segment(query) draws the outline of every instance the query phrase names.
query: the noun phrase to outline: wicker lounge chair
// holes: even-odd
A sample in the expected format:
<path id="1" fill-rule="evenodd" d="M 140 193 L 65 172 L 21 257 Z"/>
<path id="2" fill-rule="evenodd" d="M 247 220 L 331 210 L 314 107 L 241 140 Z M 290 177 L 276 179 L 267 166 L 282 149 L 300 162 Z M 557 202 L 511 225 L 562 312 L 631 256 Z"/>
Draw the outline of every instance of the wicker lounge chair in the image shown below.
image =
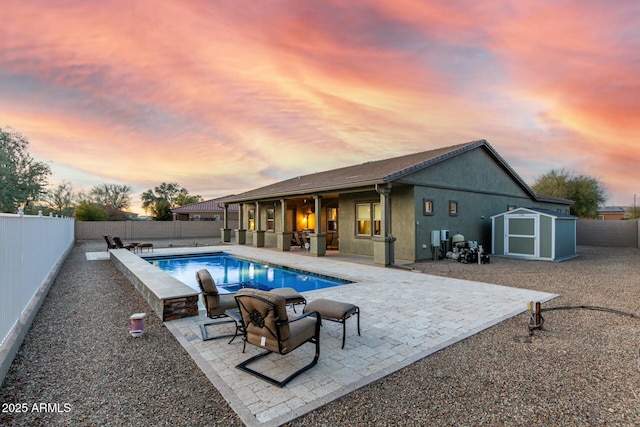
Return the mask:
<path id="1" fill-rule="evenodd" d="M 244 341 L 266 350 L 240 363 L 235 367 L 281 388 L 299 375 L 312 367 L 317 363 L 320 353 L 320 317 L 318 313 L 312 311 L 290 320 L 287 315 L 285 297 L 273 293 L 251 289 L 242 289 L 235 296 L 242 318 L 244 326 Z M 315 355 L 312 361 L 299 369 L 282 380 L 278 380 L 248 367 L 253 362 L 272 353 L 277 353 L 285 355 L 308 342 L 315 344 Z"/>
<path id="2" fill-rule="evenodd" d="M 224 312 L 238 307 L 234 298 L 235 294 L 219 294 L 215 282 L 207 269 L 201 269 L 196 272 L 196 280 L 201 290 L 207 317 L 211 319 L 225 319 L 219 321 L 206 323 L 200 325 L 201 333 L 203 341 L 226 337 L 235 337 L 237 333 L 231 334 L 225 334 L 209 336 L 206 327 L 212 325 L 231 322 L 234 321 Z"/>

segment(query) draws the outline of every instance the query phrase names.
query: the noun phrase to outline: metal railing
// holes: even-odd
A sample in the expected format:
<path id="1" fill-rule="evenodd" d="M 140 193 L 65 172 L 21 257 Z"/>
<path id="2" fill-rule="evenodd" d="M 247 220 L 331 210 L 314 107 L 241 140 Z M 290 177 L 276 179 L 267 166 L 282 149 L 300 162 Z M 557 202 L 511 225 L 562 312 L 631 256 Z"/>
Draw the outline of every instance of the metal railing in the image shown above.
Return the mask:
<path id="1" fill-rule="evenodd" d="M 16 214 L 0 214 L 0 347 L 2 345 L 18 322 L 25 311 L 30 305 L 35 295 L 66 255 L 74 243 L 74 219 Z"/>

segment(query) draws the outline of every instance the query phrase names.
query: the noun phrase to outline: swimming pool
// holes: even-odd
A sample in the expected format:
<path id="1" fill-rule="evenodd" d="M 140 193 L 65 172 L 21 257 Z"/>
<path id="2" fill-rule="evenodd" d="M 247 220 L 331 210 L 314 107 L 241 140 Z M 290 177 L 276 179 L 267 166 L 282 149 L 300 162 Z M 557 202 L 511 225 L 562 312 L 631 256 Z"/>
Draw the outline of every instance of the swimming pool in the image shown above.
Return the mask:
<path id="1" fill-rule="evenodd" d="M 276 288 L 290 287 L 302 292 L 338 286 L 354 282 L 347 280 L 281 266 L 276 266 L 256 261 L 239 258 L 222 252 L 208 254 L 184 256 L 154 257 L 144 257 L 147 261 L 170 274 L 195 290 L 200 290 L 195 278 L 195 274 L 199 269 L 206 268 L 214 279 L 220 293 L 234 293 L 241 288 L 246 287 L 268 290 Z"/>

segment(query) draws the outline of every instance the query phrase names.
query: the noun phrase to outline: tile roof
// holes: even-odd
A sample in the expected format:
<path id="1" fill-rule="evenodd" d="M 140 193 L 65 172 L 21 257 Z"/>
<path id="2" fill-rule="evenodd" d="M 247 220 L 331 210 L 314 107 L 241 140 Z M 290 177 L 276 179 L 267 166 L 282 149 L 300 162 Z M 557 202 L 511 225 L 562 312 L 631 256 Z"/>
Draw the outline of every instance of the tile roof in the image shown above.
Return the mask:
<path id="1" fill-rule="evenodd" d="M 620 206 L 604 206 L 606 207 L 602 207 L 598 208 L 597 212 L 600 213 L 625 213 L 625 208 Z"/>
<path id="2" fill-rule="evenodd" d="M 174 213 L 183 213 L 206 212 L 221 212 L 224 210 L 223 205 L 224 200 L 230 196 L 226 196 L 222 198 L 212 199 L 208 200 L 185 205 L 170 210 Z M 229 204 L 229 211 L 238 211 L 238 204 Z"/>
<path id="3" fill-rule="evenodd" d="M 263 199 L 310 195 L 316 193 L 337 191 L 388 183 L 396 181 L 409 174 L 446 160 L 479 147 L 484 147 L 532 199 L 562 203 L 571 203 L 571 201 L 536 194 L 493 148 L 486 140 L 478 140 L 465 143 L 376 161 L 367 162 L 360 164 L 296 177 L 242 193 L 228 198 L 229 202 L 240 202 Z"/>
<path id="4" fill-rule="evenodd" d="M 254 198 L 280 197 L 285 196 L 310 194 L 310 193 L 336 190 L 359 187 L 381 183 L 391 182 L 405 175 L 442 160 L 458 151 L 464 151 L 487 143 L 483 140 L 463 144 L 376 161 L 367 162 L 360 164 L 297 177 L 245 192 L 230 198 L 231 200 L 242 201 Z"/>

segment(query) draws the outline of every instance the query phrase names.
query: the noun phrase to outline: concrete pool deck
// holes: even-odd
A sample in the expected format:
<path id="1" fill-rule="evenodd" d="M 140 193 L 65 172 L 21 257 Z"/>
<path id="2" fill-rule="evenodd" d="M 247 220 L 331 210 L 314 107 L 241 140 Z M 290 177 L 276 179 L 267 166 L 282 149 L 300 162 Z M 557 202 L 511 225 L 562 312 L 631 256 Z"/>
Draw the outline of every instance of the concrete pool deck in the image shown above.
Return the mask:
<path id="1" fill-rule="evenodd" d="M 199 316 L 164 322 L 166 326 L 247 426 L 275 426 L 283 424 L 442 349 L 524 311 L 528 301 L 544 302 L 554 298 L 553 294 L 424 274 L 396 268 L 387 268 L 342 260 L 337 257 L 310 257 L 296 251 L 287 252 L 236 245 L 218 246 L 157 249 L 153 255 L 164 255 L 223 251 L 235 255 L 353 280 L 357 283 L 303 293 L 308 301 L 323 298 L 352 303 L 359 306 L 361 311 L 361 336 L 357 335 L 355 317 L 347 321 L 346 347 L 342 350 L 342 325 L 332 322 L 323 322 L 321 333 L 321 353 L 318 365 L 296 378 L 284 388 L 278 388 L 235 368 L 236 364 L 259 352 L 258 348 L 250 345 L 242 354 L 242 342 L 239 338 L 230 344 L 224 339 L 202 342 L 199 325 L 208 320 L 201 311 Z M 307 344 L 286 356 L 272 354 L 257 366 L 275 375 L 290 372 L 313 357 L 313 345 Z M 211 331 L 232 332 L 233 323 L 210 327 Z"/>

